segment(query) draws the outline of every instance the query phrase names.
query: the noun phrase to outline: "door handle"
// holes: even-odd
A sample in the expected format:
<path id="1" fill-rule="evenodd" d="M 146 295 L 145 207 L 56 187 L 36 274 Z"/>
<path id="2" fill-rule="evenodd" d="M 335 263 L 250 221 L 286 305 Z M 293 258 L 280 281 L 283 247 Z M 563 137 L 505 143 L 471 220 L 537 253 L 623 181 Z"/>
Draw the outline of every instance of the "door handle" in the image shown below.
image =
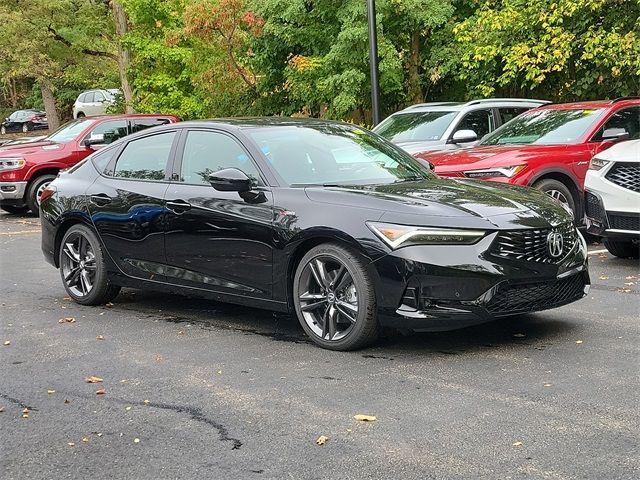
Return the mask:
<path id="1" fill-rule="evenodd" d="M 177 200 L 167 201 L 166 204 L 167 208 L 177 214 L 185 213 L 184 212 L 191 209 L 192 205 L 184 200 L 179 199 Z"/>
<path id="2" fill-rule="evenodd" d="M 112 199 L 111 197 L 105 194 L 97 194 L 95 195 L 91 195 L 90 198 L 91 202 L 99 206 L 103 206 L 108 204 L 111 203 Z"/>

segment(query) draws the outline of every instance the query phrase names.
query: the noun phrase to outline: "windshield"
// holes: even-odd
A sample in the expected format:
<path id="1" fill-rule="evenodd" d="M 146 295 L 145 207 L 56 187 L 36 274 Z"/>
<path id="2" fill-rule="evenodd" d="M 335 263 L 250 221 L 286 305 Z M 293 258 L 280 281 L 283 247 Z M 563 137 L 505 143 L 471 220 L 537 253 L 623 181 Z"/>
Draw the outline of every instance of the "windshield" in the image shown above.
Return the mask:
<path id="1" fill-rule="evenodd" d="M 445 111 L 430 111 L 428 112 L 419 112 L 395 114 L 387 119 L 374 130 L 374 132 L 393 142 L 430 141 L 438 141 L 459 112 Z"/>
<path id="2" fill-rule="evenodd" d="M 480 145 L 523 144 L 566 144 L 575 143 L 580 140 L 602 113 L 603 109 L 576 109 L 566 110 L 542 109 L 527 112 L 507 123 L 489 135 L 482 141 Z"/>
<path id="3" fill-rule="evenodd" d="M 58 143 L 68 143 L 74 140 L 89 124 L 90 120 L 82 119 L 77 119 L 62 126 L 57 130 L 48 136 L 46 140 Z"/>
<path id="4" fill-rule="evenodd" d="M 347 125 L 331 124 L 307 124 L 298 126 L 289 125 L 285 126 L 249 129 L 246 132 L 260 147 L 273 167 L 288 184 L 293 186 L 312 185 L 366 185 L 433 178 L 432 174 L 416 160 L 408 154 L 360 128 Z"/>

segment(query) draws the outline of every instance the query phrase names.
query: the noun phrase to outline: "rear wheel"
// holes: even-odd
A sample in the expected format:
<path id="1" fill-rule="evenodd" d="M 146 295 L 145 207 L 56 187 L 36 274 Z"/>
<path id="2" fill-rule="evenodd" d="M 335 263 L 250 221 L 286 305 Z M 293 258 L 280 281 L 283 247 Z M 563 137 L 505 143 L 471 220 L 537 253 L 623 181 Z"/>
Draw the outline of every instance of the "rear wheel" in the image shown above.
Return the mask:
<path id="1" fill-rule="evenodd" d="M 638 259 L 640 254 L 640 243 L 636 243 L 632 241 L 628 240 L 620 240 L 604 239 L 603 243 L 607 250 L 613 255 L 620 258 L 627 258 Z"/>
<path id="2" fill-rule="evenodd" d="M 117 296 L 120 290 L 119 286 L 112 285 L 108 280 L 105 262 L 101 245 L 95 234 L 87 227 L 83 225 L 75 225 L 68 230 L 64 236 L 59 249 L 59 257 L 60 273 L 65 289 L 70 297 L 78 303 L 85 305 L 99 305 L 109 302 Z"/>
<path id="3" fill-rule="evenodd" d="M 352 250 L 336 244 L 321 244 L 308 252 L 301 260 L 296 270 L 293 283 L 293 296 L 296 313 L 304 330 L 315 343 L 324 348 L 345 351 L 361 348 L 373 342 L 377 337 L 380 329 L 377 320 L 377 310 L 375 293 L 372 279 L 365 262 L 359 254 Z"/>
<path id="4" fill-rule="evenodd" d="M 25 206 L 5 205 L 0 205 L 0 209 L 1 209 L 8 213 L 13 214 L 23 214 L 28 212 L 29 211 L 29 207 Z"/>
<path id="5" fill-rule="evenodd" d="M 34 179 L 27 190 L 27 194 L 26 201 L 27 205 L 34 215 L 39 216 L 39 208 L 40 198 L 44 189 L 57 177 L 54 175 L 43 175 Z"/>

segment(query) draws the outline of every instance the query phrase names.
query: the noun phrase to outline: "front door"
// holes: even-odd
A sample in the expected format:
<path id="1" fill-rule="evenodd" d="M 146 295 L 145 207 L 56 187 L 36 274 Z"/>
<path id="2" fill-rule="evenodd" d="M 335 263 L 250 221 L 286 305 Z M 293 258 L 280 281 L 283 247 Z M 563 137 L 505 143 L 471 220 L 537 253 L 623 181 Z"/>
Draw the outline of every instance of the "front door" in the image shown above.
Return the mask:
<path id="1" fill-rule="evenodd" d="M 265 299 L 272 298 L 273 224 L 273 200 L 270 190 L 266 188 L 256 165 L 236 138 L 221 131 L 192 129 L 186 132 L 181 158 L 176 164 L 179 173 L 167 190 L 167 230 L 165 241 L 167 260 L 167 282 L 233 295 Z M 225 168 L 238 168 L 255 180 L 257 197 L 245 200 L 236 192 L 218 192 L 208 183 L 208 177 L 212 173 Z"/>
<path id="2" fill-rule="evenodd" d="M 168 187 L 167 165 L 173 154 L 173 146 L 178 135 L 175 131 L 169 131 L 134 139 L 126 144 L 110 162 L 103 173 L 90 188 L 88 192 L 89 210 L 93 222 L 101 239 L 116 265 L 126 275 L 149 280 L 164 281 L 164 269 L 166 261 L 164 245 L 165 220 L 165 193 Z"/>

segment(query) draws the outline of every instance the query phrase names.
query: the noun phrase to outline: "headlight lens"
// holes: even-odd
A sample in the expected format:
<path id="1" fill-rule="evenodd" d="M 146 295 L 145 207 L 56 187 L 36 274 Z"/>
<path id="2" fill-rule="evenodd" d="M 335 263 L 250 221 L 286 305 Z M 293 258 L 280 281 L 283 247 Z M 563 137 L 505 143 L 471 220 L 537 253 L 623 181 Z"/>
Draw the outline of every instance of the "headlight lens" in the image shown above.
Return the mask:
<path id="1" fill-rule="evenodd" d="M 20 169 L 24 167 L 26 163 L 25 159 L 20 157 L 5 157 L 0 159 L 0 171 L 15 170 Z"/>
<path id="2" fill-rule="evenodd" d="M 394 249 L 404 246 L 413 245 L 466 245 L 473 244 L 480 240 L 487 232 L 480 230 L 457 229 L 430 227 L 422 227 L 390 224 L 371 222 L 367 222 L 368 227 L 382 240 L 390 247 Z"/>
<path id="3" fill-rule="evenodd" d="M 597 158 L 593 158 L 590 162 L 589 169 L 592 170 L 596 171 L 600 170 L 606 166 L 610 163 L 608 160 L 604 160 Z"/>
<path id="4" fill-rule="evenodd" d="M 524 169 L 528 165 L 524 164 L 512 165 L 514 166 L 498 167 L 485 169 L 469 170 L 464 172 L 464 175 L 470 178 L 486 178 L 505 177 L 510 178 L 512 177 Z"/>

